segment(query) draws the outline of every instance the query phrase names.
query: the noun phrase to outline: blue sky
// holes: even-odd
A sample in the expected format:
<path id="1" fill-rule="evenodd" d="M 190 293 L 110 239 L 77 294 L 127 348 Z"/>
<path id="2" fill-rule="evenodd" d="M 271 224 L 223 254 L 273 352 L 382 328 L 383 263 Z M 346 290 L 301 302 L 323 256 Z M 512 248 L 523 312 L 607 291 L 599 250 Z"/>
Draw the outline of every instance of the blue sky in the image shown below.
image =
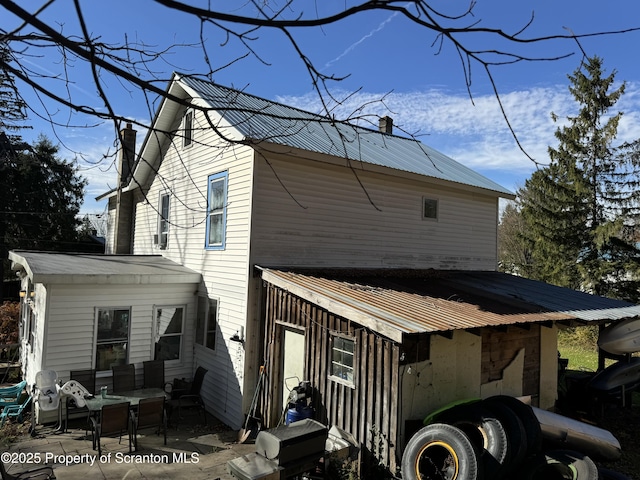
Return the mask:
<path id="1" fill-rule="evenodd" d="M 479 65 L 472 65 L 470 98 L 460 60 L 451 45 L 445 43 L 440 50 L 434 33 L 411 24 L 402 15 L 375 11 L 311 31 L 291 30 L 303 51 L 323 73 L 348 78 L 331 86 L 336 97 L 349 99 L 335 112 L 342 118 L 366 103 L 368 113 L 393 116 L 397 131 L 417 133 L 421 141 L 473 168 L 513 191 L 532 173 L 536 165 L 520 151 L 502 116 L 490 83 Z M 533 45 L 508 46 L 485 35 L 459 38 L 473 48 L 508 48 L 529 56 L 543 58 L 570 55 L 558 61 L 525 62 L 495 67 L 492 72 L 507 115 L 525 151 L 542 164 L 547 161 L 547 147 L 555 142 L 551 111 L 563 118 L 575 112 L 576 105 L 569 93 L 567 76 L 577 68 L 582 54 L 571 40 L 555 40 Z M 640 4 L 626 0 L 611 0 L 605 4 L 591 0 L 478 0 L 470 22 L 515 33 L 533 19 L 523 38 L 548 35 L 582 34 L 640 27 Z M 177 44 L 184 45 L 153 66 L 160 76 L 168 79 L 172 71 L 201 72 L 204 59 L 200 48 L 185 46 L 199 41 L 199 25 L 193 18 L 171 11 L 149 0 L 96 2 L 81 1 L 89 31 L 100 35 L 105 42 L 121 42 L 125 36 L 161 49 Z M 301 60 L 280 32 L 255 31 L 251 46 L 261 59 L 250 56 L 214 73 L 215 82 L 244 89 L 256 95 L 319 112 L 319 104 Z M 42 132 L 62 145 L 61 156 L 70 160 L 79 151 L 82 174 L 89 179 L 83 213 L 101 213 L 106 202 L 95 203 L 94 198 L 114 186 L 115 174 L 112 165 L 115 133 L 113 125 L 71 114 L 62 108 L 54 115 L 58 122 L 75 126 L 55 128 L 30 113 L 33 130 L 22 135 L 30 140 Z M 627 91 L 616 107 L 625 113 L 619 128 L 618 141 L 640 139 L 640 70 L 634 48 L 640 42 L 640 31 L 623 34 L 585 38 L 581 42 L 587 54 L 602 56 L 606 72 L 617 71 L 617 81 L 627 81 Z M 143 99 L 133 91 L 105 76 L 104 80 L 113 108 L 120 114 L 147 124 L 151 115 Z M 205 31 L 207 54 L 216 69 L 247 51 L 236 38 L 226 39 L 219 30 L 210 28 Z M 87 70 L 76 62 L 68 68 L 74 83 L 65 86 L 76 101 L 98 108 L 103 108 Z M 39 15 L 69 36 L 79 32 L 71 0 L 58 0 Z M 39 56 L 24 57 L 33 70 L 54 75 L 61 73 L 61 64 L 55 52 L 41 51 Z M 463 13 L 469 3 L 457 0 L 437 0 L 430 3 L 446 13 Z M 343 2 L 302 2 L 306 16 Z M 21 23 L 0 7 L 4 30 L 14 29 Z M 21 91 L 35 111 L 42 111 L 42 103 L 22 87 Z M 16 2 L 29 11 L 35 11 L 45 0 Z M 246 9 L 246 2 L 224 2 L 230 11 Z M 285 5 L 280 1 L 260 2 L 274 9 Z M 86 124 L 96 125 L 91 128 L 80 128 Z"/>

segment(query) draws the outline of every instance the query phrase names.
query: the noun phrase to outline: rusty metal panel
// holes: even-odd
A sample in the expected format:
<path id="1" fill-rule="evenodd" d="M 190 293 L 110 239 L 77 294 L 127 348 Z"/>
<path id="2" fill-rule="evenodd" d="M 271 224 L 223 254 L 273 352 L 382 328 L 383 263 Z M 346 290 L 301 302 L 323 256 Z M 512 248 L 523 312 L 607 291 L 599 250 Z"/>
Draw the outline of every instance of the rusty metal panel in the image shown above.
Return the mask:
<path id="1" fill-rule="evenodd" d="M 403 334 L 433 333 L 462 329 L 471 329 L 564 320 L 601 321 L 640 315 L 640 306 L 605 298 L 497 272 L 365 270 L 290 271 L 286 270 L 263 269 L 263 279 L 330 311 L 361 324 L 400 342 Z"/>

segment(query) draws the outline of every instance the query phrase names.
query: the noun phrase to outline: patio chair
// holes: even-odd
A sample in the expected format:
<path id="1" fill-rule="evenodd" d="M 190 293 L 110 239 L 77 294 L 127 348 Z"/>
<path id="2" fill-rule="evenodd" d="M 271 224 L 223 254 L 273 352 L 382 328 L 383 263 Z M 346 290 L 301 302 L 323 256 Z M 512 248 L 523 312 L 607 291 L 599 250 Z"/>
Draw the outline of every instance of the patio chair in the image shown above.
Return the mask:
<path id="1" fill-rule="evenodd" d="M 85 369 L 83 370 L 74 370 L 70 371 L 70 379 L 79 383 L 91 394 L 95 394 L 96 378 L 96 369 Z M 89 410 L 84 406 L 78 406 L 75 399 L 71 396 L 66 396 L 65 417 L 65 432 L 67 429 L 67 425 L 70 414 L 81 413 L 86 413 L 88 422 Z"/>
<path id="2" fill-rule="evenodd" d="M 155 397 L 139 400 L 138 409 L 137 413 L 132 413 L 132 428 L 134 439 L 134 450 L 138 451 L 138 442 L 137 438 L 139 430 L 146 428 L 155 428 L 158 435 L 162 430 L 164 437 L 164 445 L 167 445 L 167 418 L 165 410 L 165 397 Z"/>
<path id="3" fill-rule="evenodd" d="M 101 455 L 101 440 L 103 436 L 118 434 L 120 444 L 123 432 L 127 432 L 129 439 L 129 454 L 132 450 L 132 444 L 130 410 L 130 402 L 124 402 L 115 404 L 105 405 L 101 409 L 99 418 L 90 417 L 90 424 L 92 432 L 92 441 L 93 449 L 98 450 L 98 454 Z"/>
<path id="4" fill-rule="evenodd" d="M 58 409 L 60 400 L 60 396 L 57 372 L 53 370 L 43 370 L 37 372 L 35 378 L 36 395 L 33 400 L 37 402 L 40 409 L 49 411 Z"/>
<path id="5" fill-rule="evenodd" d="M 27 385 L 27 381 L 22 381 L 12 386 L 0 388 L 0 408 L 10 405 L 14 405 L 18 403 L 20 397 L 22 392 Z"/>
<path id="6" fill-rule="evenodd" d="M 8 473 L 3 462 L 0 459 L 0 478 L 3 480 L 25 480 L 29 479 L 42 480 L 55 480 L 56 478 L 52 466 L 44 466 L 20 472 L 12 473 Z"/>
<path id="7" fill-rule="evenodd" d="M 186 390 L 182 390 L 178 388 L 174 388 L 172 391 L 172 400 L 168 402 L 170 415 L 177 409 L 178 420 L 175 427 L 182 416 L 182 411 L 186 409 L 196 409 L 203 415 L 205 424 L 207 424 L 205 405 L 200 393 L 204 380 L 205 375 L 207 374 L 208 370 L 202 367 L 198 367 L 195 373 L 190 389 Z"/>
<path id="8" fill-rule="evenodd" d="M 143 388 L 164 388 L 165 384 L 165 369 L 164 360 L 152 360 L 143 362 Z"/>
<path id="9" fill-rule="evenodd" d="M 22 423 L 24 410 L 30 405 L 31 400 L 31 396 L 25 391 L 20 398 L 19 403 L 5 406 L 0 414 L 0 428 L 3 427 L 7 419 L 11 417 L 15 418 L 18 422 Z"/>
<path id="10" fill-rule="evenodd" d="M 122 365 L 112 366 L 113 384 L 113 392 L 116 393 L 127 391 L 135 390 L 135 368 L 134 364 Z"/>

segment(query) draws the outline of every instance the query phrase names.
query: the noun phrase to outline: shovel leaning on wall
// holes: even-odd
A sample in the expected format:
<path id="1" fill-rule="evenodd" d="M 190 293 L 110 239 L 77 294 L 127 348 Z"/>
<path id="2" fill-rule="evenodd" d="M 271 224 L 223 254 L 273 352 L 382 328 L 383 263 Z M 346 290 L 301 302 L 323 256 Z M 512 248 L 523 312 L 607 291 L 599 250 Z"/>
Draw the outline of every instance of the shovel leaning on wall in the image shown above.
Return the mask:
<path id="1" fill-rule="evenodd" d="M 262 425 L 262 419 L 256 416 L 256 412 L 259 395 L 262 386 L 265 369 L 265 367 L 261 366 L 258 380 L 252 401 L 245 422 L 244 427 L 238 432 L 238 443 L 243 443 L 253 434 L 257 435 Z"/>

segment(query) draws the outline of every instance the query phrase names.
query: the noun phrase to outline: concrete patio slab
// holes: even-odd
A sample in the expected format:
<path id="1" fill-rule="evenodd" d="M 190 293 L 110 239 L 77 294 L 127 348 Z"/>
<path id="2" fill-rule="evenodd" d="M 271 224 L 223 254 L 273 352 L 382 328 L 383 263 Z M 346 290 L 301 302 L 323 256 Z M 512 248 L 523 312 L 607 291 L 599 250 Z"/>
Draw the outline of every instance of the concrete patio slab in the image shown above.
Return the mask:
<path id="1" fill-rule="evenodd" d="M 167 436 L 167 446 L 163 442 L 163 436 L 148 430 L 138 435 L 138 450 L 129 454 L 127 434 L 120 440 L 116 437 L 106 437 L 102 439 L 102 455 L 92 448 L 91 432 L 85 437 L 85 425 L 82 421 L 71 422 L 67 433 L 55 432 L 53 428 L 40 426 L 36 429 L 35 437 L 25 436 L 11 446 L 2 458 L 10 474 L 49 464 L 53 467 L 58 480 L 118 479 L 173 479 L 182 478 L 192 480 L 211 479 L 234 480 L 227 470 L 228 461 L 255 451 L 253 443 L 237 444 L 237 432 L 229 429 L 218 421 L 210 421 L 208 426 L 202 425 L 195 419 L 193 423 L 181 422 L 179 429 L 169 428 Z"/>

